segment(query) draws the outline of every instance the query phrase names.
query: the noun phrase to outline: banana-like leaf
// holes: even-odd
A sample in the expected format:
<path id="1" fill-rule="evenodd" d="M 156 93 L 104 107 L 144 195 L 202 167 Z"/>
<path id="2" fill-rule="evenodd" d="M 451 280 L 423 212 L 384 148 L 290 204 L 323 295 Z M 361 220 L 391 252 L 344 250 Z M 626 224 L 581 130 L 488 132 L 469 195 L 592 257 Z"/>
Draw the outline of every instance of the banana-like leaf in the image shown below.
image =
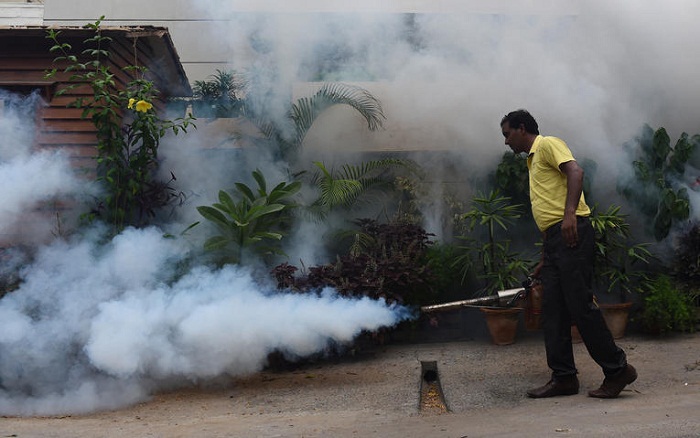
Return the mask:
<path id="1" fill-rule="evenodd" d="M 224 214 L 218 210 L 212 207 L 208 206 L 197 206 L 197 211 L 206 219 L 221 227 L 225 228 L 228 227 L 228 221 Z"/>
<path id="2" fill-rule="evenodd" d="M 248 213 L 247 217 L 248 221 L 252 221 L 262 216 L 266 215 L 283 210 L 286 206 L 282 204 L 272 204 L 270 205 L 264 205 L 256 206 L 252 207 Z"/>
<path id="3" fill-rule="evenodd" d="M 205 241 L 204 245 L 204 249 L 208 251 L 213 251 L 222 249 L 227 246 L 230 242 L 230 240 L 224 236 L 213 236 Z"/>
<path id="4" fill-rule="evenodd" d="M 247 198 L 250 202 L 254 202 L 256 198 L 256 197 L 253 192 L 246 184 L 238 182 L 236 182 L 235 185 L 236 189 Z"/>
<path id="5" fill-rule="evenodd" d="M 219 201 L 222 205 L 223 209 L 221 210 L 228 212 L 233 212 L 236 208 L 235 203 L 229 193 L 221 189 L 218 194 Z"/>
<path id="6" fill-rule="evenodd" d="M 267 186 L 266 181 L 262 173 L 259 169 L 256 169 L 256 170 L 252 172 L 253 177 L 256 181 L 258 184 L 259 189 L 258 192 L 260 196 L 266 196 L 267 194 Z"/>

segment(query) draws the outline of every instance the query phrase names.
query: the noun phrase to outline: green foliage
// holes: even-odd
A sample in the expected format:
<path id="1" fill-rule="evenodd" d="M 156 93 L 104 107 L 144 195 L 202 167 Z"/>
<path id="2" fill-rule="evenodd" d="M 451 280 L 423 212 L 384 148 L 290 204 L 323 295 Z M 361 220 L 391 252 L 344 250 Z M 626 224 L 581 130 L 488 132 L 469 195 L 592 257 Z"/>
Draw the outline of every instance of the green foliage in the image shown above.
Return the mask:
<path id="1" fill-rule="evenodd" d="M 626 219 L 627 215 L 620 213 L 620 206 L 610 205 L 606 211 L 601 213 L 594 206 L 590 220 L 595 232 L 595 280 L 603 287 L 607 293 L 619 292 L 621 301 L 626 301 L 627 295 L 633 291 L 645 272 L 639 266 L 648 264 L 653 257 L 648 248 L 648 243 L 631 244 L 630 226 Z"/>
<path id="2" fill-rule="evenodd" d="M 224 190 L 218 191 L 219 202 L 209 206 L 200 206 L 196 209 L 202 216 L 215 226 L 219 233 L 207 239 L 204 245 L 205 250 L 212 251 L 220 255 L 219 263 L 237 264 L 243 262 L 244 250 L 249 250 L 258 255 L 275 254 L 283 254 L 277 241 L 281 240 L 290 221 L 289 213 L 296 205 L 290 199 L 300 190 L 301 184 L 297 182 L 287 183 L 283 181 L 268 192 L 266 179 L 259 169 L 251 172 L 258 186 L 255 191 L 241 181 L 235 184 L 236 192 L 233 196 Z"/>
<path id="3" fill-rule="evenodd" d="M 296 153 L 300 150 L 307 134 L 320 114 L 327 109 L 335 105 L 346 105 L 356 110 L 365 120 L 369 129 L 373 131 L 380 129 L 385 118 L 380 101 L 363 88 L 346 84 L 336 83 L 325 84 L 313 96 L 301 98 L 291 105 L 288 115 L 288 121 L 292 126 L 292 133 L 288 134 L 287 124 L 272 120 L 263 113 L 257 112 L 250 108 L 246 108 L 246 114 L 267 138 L 279 147 L 279 156 L 288 161 L 293 161 Z"/>
<path id="4" fill-rule="evenodd" d="M 381 193 L 394 189 L 393 180 L 390 176 L 391 168 L 402 168 L 414 171 L 417 167 L 415 163 L 409 160 L 389 158 L 361 162 L 359 165 L 345 164 L 338 170 L 329 169 L 321 162 L 313 162 L 319 171 L 312 176 L 311 182 L 318 190 L 319 196 L 309 207 L 309 211 L 316 217 L 325 218 L 332 209 L 339 207 L 350 209 L 364 196 L 377 192 Z M 371 203 L 371 198 L 366 200 Z"/>
<path id="5" fill-rule="evenodd" d="M 513 203 L 523 205 L 523 214 L 530 214 L 529 181 L 529 175 L 526 156 L 522 154 L 515 154 L 509 151 L 504 153 L 495 173 L 495 186 L 503 195 L 509 197 Z"/>
<path id="6" fill-rule="evenodd" d="M 106 188 L 106 193 L 94 213 L 112 226 L 115 234 L 129 226 L 143 226 L 155 215 L 157 210 L 180 199 L 182 195 L 170 186 L 175 179 L 171 172 L 170 181 L 161 181 L 156 178 L 159 165 L 158 158 L 158 149 L 161 139 L 169 132 L 176 134 L 187 129 L 191 123 L 191 118 L 178 119 L 174 121 L 159 119 L 152 103 L 157 99 L 159 92 L 147 77 L 148 71 L 145 67 L 129 66 L 124 69 L 131 79 L 124 87 L 120 86 L 115 73 L 111 71 L 110 53 L 108 49 L 111 38 L 103 36 L 100 27 L 103 17 L 85 27 L 94 31 L 94 35 L 83 42 L 86 47 L 79 56 L 72 53 L 72 46 L 59 40 L 61 32 L 53 29 L 47 30 L 47 38 L 54 43 L 49 52 L 58 54 L 53 63 L 68 64 L 62 71 L 70 73 L 71 85 L 58 91 L 57 96 L 84 84 L 90 85 L 92 96 L 77 98 L 70 106 L 83 109 L 82 118 L 90 118 L 97 131 L 97 178 Z M 55 67 L 47 76 L 55 75 L 58 71 Z"/>
<path id="7" fill-rule="evenodd" d="M 316 290 L 328 286 L 333 287 L 340 295 L 357 297 L 366 296 L 374 299 L 384 298 L 387 302 L 420 305 L 430 302 L 432 274 L 425 256 L 430 244 L 429 233 L 417 225 L 399 222 L 393 222 L 384 224 L 372 219 L 362 219 L 355 222 L 359 225 L 356 235 L 362 244 L 342 255 L 338 255 L 335 262 L 309 268 L 305 275 L 295 277 L 296 267 L 286 264 L 278 265 L 272 272 L 276 279 L 280 288 L 304 291 Z"/>
<path id="8" fill-rule="evenodd" d="M 463 286 L 466 282 L 463 273 L 458 269 L 454 269 L 454 262 L 463 254 L 463 250 L 457 244 L 437 243 L 432 245 L 427 249 L 426 256 L 427 266 L 431 274 L 429 284 L 434 293 L 433 300 L 437 302 L 447 302 L 462 299 L 464 298 Z"/>
<path id="9" fill-rule="evenodd" d="M 676 182 L 683 173 L 686 164 L 700 143 L 700 135 L 690 136 L 684 132 L 672 148 L 669 135 L 663 127 L 655 131 L 646 124 L 639 138 L 627 145 L 628 153 L 634 157 L 632 177 L 627 176 L 618 180 L 618 191 L 648 217 L 651 230 L 657 241 L 664 239 L 669 233 L 674 222 L 687 219 L 690 215 L 690 203 L 686 188 L 678 186 Z"/>
<path id="10" fill-rule="evenodd" d="M 676 240 L 677 245 L 675 249 L 672 266 L 672 270 L 675 277 L 684 287 L 683 288 L 695 305 L 700 307 L 700 223 L 695 222 L 688 230 L 678 236 Z"/>
<path id="11" fill-rule="evenodd" d="M 199 117 L 213 118 L 236 117 L 240 115 L 243 109 L 243 100 L 241 94 L 245 86 L 245 82 L 239 78 L 238 74 L 234 71 L 224 71 L 217 69 L 215 74 L 211 75 L 207 80 L 199 80 L 194 82 L 193 89 L 193 113 Z"/>
<path id="12" fill-rule="evenodd" d="M 695 316 L 693 307 L 687 295 L 681 292 L 673 283 L 670 277 L 666 275 L 659 275 L 658 277 L 645 281 L 640 289 L 643 299 L 643 306 L 641 314 L 641 321 L 645 329 L 653 333 L 665 333 L 671 331 L 695 331 Z"/>
<path id="13" fill-rule="evenodd" d="M 472 199 L 471 208 L 468 212 L 459 215 L 458 219 L 465 222 L 467 231 L 471 234 L 457 237 L 466 243 L 459 247 L 465 252 L 454 260 L 454 264 L 462 273 L 464 278 L 471 270 L 476 269 L 478 278 L 482 279 L 486 284 L 479 294 L 486 295 L 491 295 L 498 291 L 519 285 L 524 277 L 529 273 L 529 262 L 520 254 L 511 250 L 511 240 L 506 236 L 509 229 L 521 215 L 521 204 L 511 204 L 511 197 L 503 196 L 497 190 L 492 190 L 488 195 L 480 194 Z M 474 258 L 480 262 L 474 267 Z M 505 233 L 504 237 L 499 236 L 499 231 Z"/>

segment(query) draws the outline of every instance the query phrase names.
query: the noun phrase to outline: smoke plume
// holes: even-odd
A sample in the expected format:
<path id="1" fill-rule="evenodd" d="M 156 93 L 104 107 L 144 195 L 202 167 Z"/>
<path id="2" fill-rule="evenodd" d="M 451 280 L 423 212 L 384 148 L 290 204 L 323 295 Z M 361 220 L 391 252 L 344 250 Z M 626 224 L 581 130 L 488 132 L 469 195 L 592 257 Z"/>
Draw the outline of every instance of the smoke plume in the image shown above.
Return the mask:
<path id="1" fill-rule="evenodd" d="M 579 160 L 590 159 L 598 164 L 595 185 L 602 199 L 620 202 L 615 193 L 616 177 L 632 168 L 622 145 L 635 137 L 644 124 L 666 128 L 674 142 L 682 132 L 697 134 L 700 89 L 692 86 L 700 59 L 694 55 L 693 38 L 699 34 L 694 18 L 700 11 L 700 4 L 687 0 L 675 0 L 662 4 L 648 0 L 509 2 L 488 1 L 378 2 L 331 2 L 231 1 L 210 0 L 198 2 L 196 11 L 202 18 L 214 18 L 211 31 L 230 54 L 230 67 L 250 74 L 270 112 L 283 111 L 291 97 L 309 96 L 322 81 L 339 81 L 363 85 L 381 100 L 387 116 L 385 130 L 371 134 L 354 111 L 336 107 L 324 115 L 305 140 L 307 160 L 343 161 L 345 152 L 426 151 L 446 157 L 425 168 L 429 183 L 463 191 L 471 180 L 493 171 L 506 149 L 498 127 L 502 116 L 513 109 L 526 108 L 537 118 L 542 134 L 563 137 Z M 695 181 L 700 172 L 695 166 L 680 185 Z M 691 203 L 698 205 L 699 192 L 691 191 Z M 456 174 L 444 171 L 450 165 L 459 170 Z"/>
<path id="2" fill-rule="evenodd" d="M 636 135 L 643 124 L 666 128 L 674 140 L 683 132 L 698 133 L 700 88 L 693 86 L 700 59 L 695 53 L 700 3 L 689 0 L 655 1 L 647 0 L 506 2 L 502 1 L 317 1 L 203 0 L 187 3 L 195 19 L 211 20 L 210 33 L 195 35 L 230 54 L 229 65 L 249 78 L 249 99 L 268 116 L 284 123 L 289 101 L 312 93 L 324 80 L 361 84 L 382 101 L 387 119 L 384 131 L 368 132 L 360 117 L 345 108 L 332 108 L 309 133 L 303 146 L 306 160 L 324 160 L 330 166 L 350 151 L 376 154 L 383 151 L 416 152 L 432 187 L 427 193 L 438 198 L 447 190 L 474 190 L 468 184 L 494 169 L 506 148 L 499 130 L 500 118 L 510 110 L 527 107 L 538 120 L 542 134 L 563 137 L 578 158 L 598 162 L 596 185 L 614 199 L 615 178 L 630 167 L 622 145 Z M 140 400 L 161 388 L 258 371 L 272 350 L 299 357 L 323 350 L 330 342 L 345 343 L 362 331 L 393 325 L 406 316 L 405 310 L 376 301 L 339 299 L 330 289 L 313 296 L 276 293 L 245 270 L 233 267 L 214 271 L 188 259 L 194 251 L 183 240 L 162 238 L 163 229 L 175 234 L 198 217 L 193 206 L 213 203 L 218 190 L 247 179 L 254 168 L 261 168 L 272 186 L 285 178 L 285 169 L 264 151 L 241 158 L 235 138 L 227 147 L 198 136 L 161 143 L 166 173 L 173 170 L 179 187 L 190 196 L 175 222 L 144 230 L 128 230 L 106 246 L 96 244 L 98 232 L 40 247 L 30 264 L 21 264 L 21 287 L 0 300 L 0 414 L 23 415 L 83 412 L 117 407 Z M 62 156 L 28 151 L 33 127 L 23 123 L 23 113 L 5 110 L 0 120 L 0 233 L 14 232 L 23 212 L 57 195 L 83 196 Z M 301 248 L 289 250 L 290 258 L 312 264 L 323 229 L 304 225 L 293 239 Z M 440 235 L 439 208 L 427 212 L 429 231 Z M 700 192 L 690 190 L 694 219 L 699 218 Z M 46 236 L 53 224 L 39 221 L 35 235 Z M 689 166 L 684 184 L 691 184 L 700 169 Z"/>
<path id="3" fill-rule="evenodd" d="M 393 325 L 409 315 L 405 309 L 369 299 L 350 299 L 338 297 L 331 289 L 305 295 L 277 292 L 255 280 L 247 270 L 232 266 L 217 270 L 200 267 L 185 273 L 174 282 L 167 282 L 188 251 L 179 241 L 163 238 L 161 230 L 150 228 L 141 230 L 130 229 L 115 238 L 106 248 L 82 239 L 74 243 L 58 242 L 42 248 L 32 264 L 22 268 L 22 287 L 3 298 L 0 304 L 3 329 L 0 333 L 0 412 L 6 415 L 40 415 L 83 412 L 114 408 L 142 400 L 154 391 L 176 385 L 194 384 L 224 376 L 240 376 L 262 370 L 271 351 L 280 351 L 292 359 L 323 351 L 332 343 L 341 346 L 351 341 L 362 331 Z"/>
<path id="4" fill-rule="evenodd" d="M 411 317 L 407 309 L 378 300 L 342 298 L 329 289 L 310 294 L 283 293 L 245 269 L 232 266 L 217 270 L 198 265 L 192 245 L 184 239 L 166 238 L 162 228 L 128 229 L 106 244 L 100 229 L 88 229 L 35 246 L 30 255 L 15 249 L 3 250 L 0 271 L 5 286 L 18 283 L 18 287 L 0 298 L 0 413 L 4 415 L 39 415 L 68 414 L 115 408 L 143 400 L 157 390 L 253 373 L 264 368 L 271 352 L 280 352 L 292 360 L 323 352 L 331 345 L 341 348 L 364 330 L 373 331 Z M 0 122 L 3 160 L 0 164 L 3 205 L 0 214 L 1 231 L 15 237 L 13 224 L 22 224 L 25 235 L 34 236 L 52 228 L 54 218 L 41 214 L 28 226 L 27 216 L 42 202 L 57 196 L 82 198 L 85 194 L 68 161 L 61 154 L 30 150 L 33 117 L 24 117 L 38 101 L 11 97 L 15 104 L 5 106 Z"/>

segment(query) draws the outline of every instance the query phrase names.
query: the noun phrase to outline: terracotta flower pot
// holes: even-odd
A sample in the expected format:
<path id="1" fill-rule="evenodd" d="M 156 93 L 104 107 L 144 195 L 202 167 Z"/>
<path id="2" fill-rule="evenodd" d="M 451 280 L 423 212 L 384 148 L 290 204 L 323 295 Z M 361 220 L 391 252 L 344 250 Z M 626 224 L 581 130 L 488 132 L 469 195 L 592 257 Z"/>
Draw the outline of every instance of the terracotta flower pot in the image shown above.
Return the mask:
<path id="1" fill-rule="evenodd" d="M 624 335 L 629 317 L 629 312 L 633 302 L 624 302 L 626 303 L 606 304 L 599 304 L 599 308 L 600 308 L 606 323 L 614 339 L 619 339 L 625 336 Z"/>
<path id="2" fill-rule="evenodd" d="M 497 345 L 508 345 L 514 343 L 518 327 L 519 315 L 522 309 L 515 307 L 480 307 L 480 311 L 485 315 L 487 324 L 491 337 L 493 343 Z"/>
<path id="3" fill-rule="evenodd" d="M 629 317 L 629 311 L 632 305 L 631 301 L 626 303 L 608 304 L 598 304 L 607 326 L 611 333 L 614 339 L 619 339 L 625 336 L 624 335 Z M 583 342 L 579 331 L 576 325 L 572 325 L 571 330 L 572 342 L 574 344 Z"/>

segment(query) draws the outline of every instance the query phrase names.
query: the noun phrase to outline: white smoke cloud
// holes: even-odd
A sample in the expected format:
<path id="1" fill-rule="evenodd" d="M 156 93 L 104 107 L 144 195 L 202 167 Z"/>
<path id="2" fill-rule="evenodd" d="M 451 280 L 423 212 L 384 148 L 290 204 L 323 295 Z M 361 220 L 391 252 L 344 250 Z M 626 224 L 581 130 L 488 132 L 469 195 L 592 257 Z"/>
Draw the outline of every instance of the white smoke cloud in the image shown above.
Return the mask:
<path id="1" fill-rule="evenodd" d="M 563 137 L 579 160 L 590 159 L 598 164 L 595 185 L 602 198 L 619 200 L 615 191 L 617 176 L 631 169 L 622 145 L 636 136 L 645 122 L 655 128 L 664 126 L 675 141 L 682 132 L 698 133 L 700 89 L 691 86 L 700 58 L 691 55 L 699 32 L 693 18 L 700 12 L 700 5 L 690 0 L 674 0 L 661 4 L 650 0 L 605 0 L 524 2 L 478 1 L 359 2 L 208 0 L 197 3 L 198 12 L 216 18 L 211 33 L 226 36 L 221 42 L 230 50 L 229 64 L 241 71 L 252 72 L 257 89 L 273 109 L 282 110 L 290 99 L 313 93 L 315 80 L 360 83 L 381 100 L 387 116 L 384 132 L 369 133 L 359 116 L 348 109 L 332 109 L 309 134 L 305 143 L 307 161 L 322 159 L 329 164 L 334 160 L 345 160 L 347 151 L 452 151 L 447 160 L 464 175 L 477 178 L 493 171 L 505 150 L 499 127 L 500 118 L 510 110 L 527 107 L 538 120 L 542 134 Z M 456 179 L 445 172 L 445 161 L 436 160 L 437 168 L 425 168 L 429 184 L 439 185 Z M 465 187 L 471 183 L 464 178 L 460 184 Z M 440 229 L 429 229 L 440 236 Z"/>
<path id="2" fill-rule="evenodd" d="M 387 114 L 386 130 L 370 134 L 355 113 L 335 109 L 311 132 L 305 145 L 310 158 L 340 156 L 340 152 L 369 150 L 450 151 L 451 165 L 467 177 L 492 170 L 505 150 L 497 123 L 506 112 L 525 106 L 537 117 L 543 133 L 563 137 L 578 157 L 598 161 L 601 184 L 613 188 L 624 157 L 620 144 L 632 138 L 643 124 L 666 127 L 673 140 L 683 132 L 698 133 L 700 90 L 693 86 L 700 58 L 694 57 L 699 3 L 688 0 L 660 2 L 647 0 L 525 1 L 417 1 L 409 3 L 396 1 L 245 1 L 201 0 L 187 7 L 200 8 L 214 18 L 211 35 L 197 35 L 229 49 L 229 65 L 249 75 L 257 102 L 265 105 L 268 115 L 283 121 L 290 100 L 312 92 L 316 81 L 333 80 L 363 84 L 381 100 Z M 40 250 L 35 261 L 21 270 L 22 286 L 0 300 L 0 413 L 24 415 L 81 412 L 112 408 L 138 401 L 173 381 L 185 382 L 253 372 L 263 366 L 268 353 L 277 348 L 300 357 L 323 349 L 329 341 L 347 342 L 361 330 L 393 325 L 405 314 L 381 302 L 342 299 L 327 291 L 317 296 L 279 294 L 253 280 L 248 272 L 231 267 L 219 271 L 198 267 L 172 283 L 172 270 L 190 251 L 177 240 L 163 239 L 159 230 L 126 231 L 105 249 L 88 239 L 69 243 L 57 242 Z M 5 114 L 0 120 L 0 233 L 6 233 L 34 203 L 71 192 L 76 188 L 61 156 L 35 155 L 28 150 L 32 134 Z M 220 143 L 181 136 L 163 141 L 162 153 L 167 170 L 176 173 L 178 186 L 190 194 L 190 209 L 183 209 L 178 220 L 186 225 L 199 218 L 193 207 L 212 202 L 218 190 L 247 178 L 256 167 L 277 183 L 285 174 L 267 153 L 241 159 L 235 151 L 219 149 Z M 316 262 L 315 239 L 324 234 L 320 226 L 299 226 L 302 259 Z M 435 159 L 436 167 L 425 169 L 436 188 L 428 191 L 436 199 L 445 180 L 444 163 Z M 437 228 L 441 221 L 434 213 L 429 220 Z M 698 192 L 691 192 L 691 203 L 698 206 Z M 181 224 L 163 224 L 176 232 Z"/>
<path id="3" fill-rule="evenodd" d="M 87 192 L 84 185 L 79 182 L 70 166 L 68 158 L 60 151 L 47 151 L 35 152 L 31 150 L 32 141 L 36 128 L 33 123 L 34 119 L 34 109 L 43 104 L 38 94 L 21 97 L 0 91 L 0 100 L 2 112 L 0 119 L 0 200 L 0 236 L 9 234 L 21 224 L 28 239 L 35 238 L 40 240 L 45 237 L 55 225 L 55 218 L 50 215 L 41 217 L 32 213 L 32 209 L 37 207 L 42 202 L 49 201 L 59 196 L 78 196 Z"/>
<path id="4" fill-rule="evenodd" d="M 278 292 L 254 280 L 248 271 L 232 266 L 217 270 L 200 267 L 186 273 L 174 283 L 167 282 L 188 250 L 180 241 L 164 238 L 158 228 L 140 230 L 128 229 L 105 248 L 84 240 L 73 243 L 57 242 L 40 250 L 34 262 L 22 270 L 22 286 L 0 301 L 3 329 L 0 335 L 0 413 L 7 415 L 37 415 L 83 412 L 113 408 L 144 399 L 153 392 L 178 382 L 198 382 L 224 375 L 233 376 L 248 374 L 263 369 L 269 353 L 278 349 L 291 357 L 302 357 L 322 351 L 332 342 L 340 344 L 350 342 L 362 331 L 393 325 L 409 315 L 405 309 L 374 300 L 341 298 L 329 289 L 316 294 L 294 294 Z"/>

